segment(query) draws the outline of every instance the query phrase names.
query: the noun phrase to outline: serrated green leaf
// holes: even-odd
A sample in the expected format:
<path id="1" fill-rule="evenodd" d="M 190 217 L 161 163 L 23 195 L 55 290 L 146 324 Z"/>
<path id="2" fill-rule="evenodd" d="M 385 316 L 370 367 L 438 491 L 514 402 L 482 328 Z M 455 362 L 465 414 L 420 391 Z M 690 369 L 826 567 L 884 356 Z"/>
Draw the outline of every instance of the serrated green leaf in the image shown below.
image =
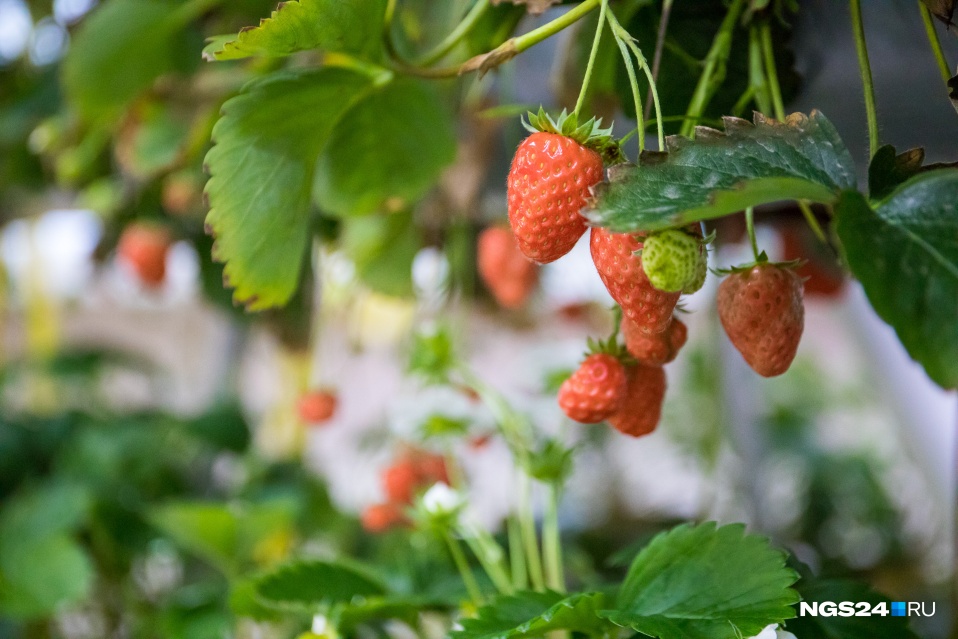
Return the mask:
<path id="1" fill-rule="evenodd" d="M 763 628 L 794 616 L 793 604 L 799 599 L 797 593 L 789 587 L 797 578 L 797 574 L 785 566 L 785 555 L 770 547 L 765 538 L 745 534 L 743 524 L 719 527 L 712 522 L 699 525 L 686 524 L 657 536 L 636 557 L 618 594 L 617 609 L 602 613 L 616 624 L 659 639 L 739 639 L 758 634 Z"/>
<path id="2" fill-rule="evenodd" d="M 399 80 L 369 94 L 345 115 L 337 126 L 317 165 L 314 197 L 324 211 L 342 216 L 361 215 L 385 210 L 394 211 L 403 209 L 420 197 L 435 183 L 441 170 L 455 159 L 456 142 L 453 123 L 434 88 L 422 81 Z"/>
<path id="3" fill-rule="evenodd" d="M 694 140 L 675 136 L 667 138 L 668 153 L 645 153 L 639 166 L 625 166 L 613 172 L 609 184 L 599 188 L 592 206 L 582 212 L 592 223 L 619 232 L 662 229 L 722 216 L 744 208 L 780 200 L 799 199 L 830 203 L 836 200 L 840 191 L 855 187 L 853 160 L 831 123 L 819 112 L 813 111 L 809 116 L 794 114 L 781 123 L 756 114 L 754 125 L 738 118 L 725 118 L 726 133 L 700 127 Z"/>
<path id="4" fill-rule="evenodd" d="M 958 388 L 958 239 L 958 218 L 954 214 L 958 198 L 958 169 L 939 169 L 920 174 L 908 180 L 873 209 L 861 194 L 850 191 L 843 194 L 836 208 L 837 219 L 836 228 L 847 264 L 862 284 L 870 302 L 880 317 L 892 326 L 911 357 L 922 364 L 930 378 L 944 388 Z"/>
<path id="5" fill-rule="evenodd" d="M 291 0 L 279 4 L 269 18 L 263 19 L 257 27 L 244 29 L 234 36 L 218 36 L 203 50 L 204 57 L 209 60 L 234 60 L 256 55 L 261 56 L 282 57 L 301 51 L 319 49 L 329 52 L 340 52 L 354 54 L 367 58 L 377 58 L 380 52 L 386 0 Z"/>
<path id="6" fill-rule="evenodd" d="M 328 141 L 337 122 L 354 101 L 371 87 L 368 77 L 344 69 L 326 68 L 315 71 L 310 70 L 278 73 L 250 83 L 240 95 L 228 101 L 213 131 L 214 146 L 205 159 L 211 176 L 205 190 L 211 207 L 206 221 L 216 238 L 214 256 L 225 263 L 224 276 L 235 289 L 234 299 L 256 310 L 284 304 L 295 291 L 308 239 L 311 191 L 316 158 Z"/>
<path id="7" fill-rule="evenodd" d="M 818 638 L 831 639 L 919 639 L 908 627 L 908 617 L 875 616 L 861 616 L 844 617 L 840 616 L 801 616 L 788 621 L 787 630 L 798 637 L 812 639 Z M 882 602 L 886 602 L 890 613 L 890 600 L 862 583 L 846 580 L 810 580 L 803 578 L 796 586 L 803 600 L 809 602 L 867 602 L 873 606 Z"/>
<path id="8" fill-rule="evenodd" d="M 476 618 L 461 620 L 462 630 L 451 632 L 452 639 L 513 639 L 521 637 L 541 637 L 554 630 L 565 630 L 584 633 L 589 636 L 597 636 L 610 628 L 609 623 L 598 616 L 605 603 L 605 595 L 601 593 L 581 593 L 568 596 L 552 591 L 542 593 L 524 592 L 513 595 L 497 597 L 491 605 L 481 608 Z"/>
<path id="9" fill-rule="evenodd" d="M 314 560 L 288 563 L 256 579 L 254 587 L 259 598 L 265 605 L 283 609 L 299 609 L 314 610 L 321 606 L 336 603 L 349 603 L 355 599 L 381 596 L 385 594 L 385 586 L 361 569 L 339 563 Z"/>

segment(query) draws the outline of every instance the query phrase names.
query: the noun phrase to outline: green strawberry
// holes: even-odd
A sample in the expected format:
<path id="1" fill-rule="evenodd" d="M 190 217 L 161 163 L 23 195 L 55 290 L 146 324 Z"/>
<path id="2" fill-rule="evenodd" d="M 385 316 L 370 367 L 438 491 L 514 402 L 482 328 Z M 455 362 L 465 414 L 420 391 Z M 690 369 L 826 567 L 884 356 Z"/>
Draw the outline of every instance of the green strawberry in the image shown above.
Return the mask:
<path id="1" fill-rule="evenodd" d="M 687 294 L 695 293 L 703 287 L 708 273 L 708 252 L 706 247 L 703 243 L 700 247 L 699 253 L 696 259 L 694 275 L 692 280 L 683 287 L 682 293 Z"/>
<path id="2" fill-rule="evenodd" d="M 679 292 L 697 280 L 701 249 L 700 240 L 681 230 L 670 229 L 649 235 L 644 241 L 642 252 L 642 264 L 649 281 L 656 289 L 667 292 Z"/>

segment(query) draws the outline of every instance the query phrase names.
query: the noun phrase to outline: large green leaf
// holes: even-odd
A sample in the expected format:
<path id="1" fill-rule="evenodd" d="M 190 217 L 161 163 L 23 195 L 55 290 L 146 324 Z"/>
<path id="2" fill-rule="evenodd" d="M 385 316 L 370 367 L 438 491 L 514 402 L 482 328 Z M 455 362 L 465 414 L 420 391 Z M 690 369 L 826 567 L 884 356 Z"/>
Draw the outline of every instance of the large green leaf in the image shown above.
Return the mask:
<path id="1" fill-rule="evenodd" d="M 793 114 L 783 123 L 756 114 L 754 125 L 737 118 L 725 118 L 726 133 L 699 126 L 695 140 L 677 136 L 666 138 L 668 153 L 644 153 L 638 166 L 623 166 L 613 171 L 608 184 L 598 188 L 594 202 L 583 214 L 594 224 L 619 232 L 661 229 L 725 215 L 752 206 L 781 200 L 800 199 L 829 203 L 836 200 L 840 191 L 856 186 L 851 156 L 832 125 L 821 113 L 814 111 L 809 115 Z"/>
<path id="2" fill-rule="evenodd" d="M 90 492 L 83 487 L 61 483 L 57 483 L 40 487 L 7 500 L 0 515 L 0 543 L 13 540 L 55 535 L 73 530 L 83 521 L 90 507 Z"/>
<path id="3" fill-rule="evenodd" d="M 636 557 L 619 592 L 616 609 L 602 613 L 616 624 L 659 639 L 738 639 L 757 634 L 766 626 L 795 616 L 792 606 L 798 599 L 797 593 L 789 587 L 797 578 L 797 574 L 785 566 L 785 555 L 771 548 L 765 538 L 744 534 L 744 525 L 717 526 L 714 522 L 695 526 L 686 524 L 658 536 Z"/>
<path id="4" fill-rule="evenodd" d="M 61 606 L 82 600 L 88 593 L 93 584 L 95 574 L 91 561 L 79 544 L 64 534 L 56 534 L 16 538 L 5 538 L 0 541 L 0 610 L 3 614 L 20 617 L 46 616 Z"/>
<path id="5" fill-rule="evenodd" d="M 919 639 L 908 627 L 908 617 L 890 617 L 890 600 L 862 583 L 846 580 L 811 580 L 803 578 L 796 586 L 804 602 L 866 602 L 873 606 L 885 602 L 889 616 L 874 615 L 870 616 L 798 616 L 787 623 L 787 630 L 798 637 L 813 639 Z"/>
<path id="6" fill-rule="evenodd" d="M 349 603 L 358 597 L 368 598 L 385 595 L 385 586 L 363 570 L 349 565 L 316 560 L 290 562 L 255 580 L 254 587 L 261 602 L 269 606 L 285 609 L 314 609 L 333 603 Z"/>
<path id="7" fill-rule="evenodd" d="M 566 630 L 583 633 L 589 636 L 598 636 L 609 629 L 609 623 L 598 616 L 606 597 L 601 593 L 581 593 L 569 596 L 550 591 L 542 593 L 524 592 L 509 596 L 500 596 L 490 605 L 480 609 L 476 618 L 461 620 L 462 630 L 451 633 L 454 639 L 512 639 L 522 637 L 542 637 L 554 630 Z"/>
<path id="8" fill-rule="evenodd" d="M 267 56 L 287 56 L 295 52 L 315 49 L 356 54 L 368 58 L 377 56 L 380 51 L 386 0 L 291 0 L 279 4 L 269 18 L 263 19 L 257 27 L 244 29 L 234 36 L 217 36 L 204 51 L 204 57 L 211 60 L 232 60 L 256 55 Z"/>
<path id="9" fill-rule="evenodd" d="M 422 81 L 402 80 L 388 84 L 380 90 L 369 94 L 345 115 L 335 129 L 317 167 L 315 194 L 317 203 L 326 211 L 344 216 L 366 214 L 384 209 L 400 210 L 423 195 L 435 182 L 441 170 L 453 161 L 455 156 L 455 137 L 453 123 L 434 88 Z"/>
<path id="10" fill-rule="evenodd" d="M 214 144 L 205 161 L 211 176 L 206 188 L 210 206 L 207 223 L 215 236 L 214 256 L 225 263 L 224 276 L 235 289 L 234 298 L 253 310 L 284 304 L 295 291 L 307 243 L 311 204 L 310 197 L 316 160 L 341 116 L 370 85 L 368 77 L 344 69 L 327 68 L 316 71 L 299 71 L 274 74 L 249 84 L 240 95 L 228 101 L 213 132 Z"/>
<path id="11" fill-rule="evenodd" d="M 108 123 L 114 120 L 119 110 L 151 85 L 157 77 L 170 71 L 187 68 L 196 61 L 199 48 L 191 46 L 183 31 L 187 23 L 196 17 L 197 3 L 185 4 L 163 0 L 109 0 L 96 10 L 81 24 L 72 41 L 63 65 L 62 78 L 67 98 L 86 119 Z"/>
<path id="12" fill-rule="evenodd" d="M 382 216 L 367 216 L 346 220 L 341 239 L 344 251 L 355 264 L 358 274 L 364 283 L 372 289 L 387 295 L 400 297 L 412 295 L 412 263 L 421 245 L 420 233 L 409 211 Z"/>
<path id="13" fill-rule="evenodd" d="M 923 365 L 929 377 L 944 388 L 958 388 L 958 218 L 955 214 L 958 197 L 958 169 L 941 169 L 922 173 L 908 180 L 873 209 L 859 192 L 845 192 L 836 207 L 837 219 L 836 229 L 849 267 L 862 284 L 870 302 L 880 317 L 892 326 L 910 355 Z"/>

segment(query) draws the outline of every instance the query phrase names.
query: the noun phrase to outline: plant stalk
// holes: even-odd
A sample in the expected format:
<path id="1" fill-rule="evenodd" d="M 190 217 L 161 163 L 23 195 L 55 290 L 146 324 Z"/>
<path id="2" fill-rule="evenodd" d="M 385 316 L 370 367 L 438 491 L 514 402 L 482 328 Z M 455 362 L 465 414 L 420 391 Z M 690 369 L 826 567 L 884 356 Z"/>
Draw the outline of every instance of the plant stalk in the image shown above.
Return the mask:
<path id="1" fill-rule="evenodd" d="M 950 80 L 952 73 L 951 68 L 943 51 L 934 22 L 932 14 L 926 5 L 921 0 L 917 0 L 922 17 L 928 39 L 934 53 L 939 70 L 943 80 L 946 84 Z"/>
<path id="2" fill-rule="evenodd" d="M 871 69 L 868 55 L 861 10 L 861 0 L 850 0 L 850 10 L 860 74 L 862 78 L 868 128 L 870 157 L 874 156 L 879 147 L 879 136 L 874 88 Z"/>
<path id="3" fill-rule="evenodd" d="M 600 12 L 590 54 L 580 90 L 573 113 L 573 117 L 577 121 L 586 97 L 599 47 L 603 30 L 605 25 L 605 18 L 607 10 L 607 0 L 601 0 Z"/>
<path id="4" fill-rule="evenodd" d="M 775 118 L 780 121 L 784 121 L 785 117 L 785 111 L 776 66 L 773 47 L 770 24 L 766 21 L 760 27 L 761 44 L 769 91 L 774 109 Z"/>
<path id="5" fill-rule="evenodd" d="M 563 568 L 561 540 L 558 518 L 558 507 L 560 487 L 554 483 L 549 483 L 548 488 L 548 495 L 543 526 L 543 550 L 546 566 L 546 576 L 549 587 L 557 592 L 564 593 L 566 589 Z"/>
<path id="6" fill-rule="evenodd" d="M 444 530 L 443 535 L 446 541 L 454 562 L 462 578 L 468 593 L 475 606 L 480 606 L 483 600 L 481 592 L 467 561 L 464 553 L 458 542 L 448 530 Z"/>
<path id="7" fill-rule="evenodd" d="M 441 41 L 415 61 L 415 66 L 428 66 L 438 61 L 451 51 L 472 29 L 487 11 L 490 5 L 489 0 L 478 0 L 458 25 Z"/>
<path id="8" fill-rule="evenodd" d="M 754 214 L 753 207 L 748 207 L 745 212 L 747 232 L 755 260 L 759 261 L 759 253 L 755 231 L 754 224 Z"/>

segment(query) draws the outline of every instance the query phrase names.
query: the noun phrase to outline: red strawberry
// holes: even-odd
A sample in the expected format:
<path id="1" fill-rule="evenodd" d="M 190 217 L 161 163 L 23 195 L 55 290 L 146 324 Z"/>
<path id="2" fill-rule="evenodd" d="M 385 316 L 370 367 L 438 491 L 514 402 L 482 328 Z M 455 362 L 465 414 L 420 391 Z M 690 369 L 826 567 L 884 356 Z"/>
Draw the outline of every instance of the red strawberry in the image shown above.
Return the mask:
<path id="1" fill-rule="evenodd" d="M 627 369 L 627 387 L 625 397 L 620 409 L 607 420 L 611 425 L 624 434 L 637 437 L 651 433 L 659 422 L 666 389 L 666 376 L 662 367 L 639 364 Z"/>
<path id="2" fill-rule="evenodd" d="M 404 524 L 407 521 L 402 509 L 399 505 L 392 503 L 385 503 L 371 505 L 364 510 L 361 516 L 361 522 L 364 529 L 369 532 L 376 533 L 380 533 L 396 526 Z"/>
<path id="3" fill-rule="evenodd" d="M 765 262 L 758 264 L 747 270 L 733 272 L 720 284 L 717 299 L 719 317 L 730 340 L 751 367 L 762 376 L 769 377 L 780 375 L 788 369 L 796 353 L 804 326 L 804 310 L 802 298 L 802 281 L 792 268 Z"/>
<path id="4" fill-rule="evenodd" d="M 652 335 L 661 333 L 667 329 L 671 320 L 673 310 L 680 296 L 679 292 L 664 292 L 652 287 L 642 267 L 641 256 L 634 253 L 642 248 L 641 236 L 632 234 L 616 234 L 597 227 L 592 229 L 590 243 L 592 258 L 600 277 L 613 298 L 622 308 L 624 316 L 633 322 L 642 332 Z"/>
<path id="5" fill-rule="evenodd" d="M 598 129 L 598 122 L 591 120 L 578 127 L 574 117 L 563 113 L 556 122 L 540 110 L 538 115 L 530 114 L 528 128 L 534 132 L 518 146 L 507 179 L 507 190 L 509 219 L 521 250 L 526 257 L 540 263 L 552 262 L 568 253 L 586 230 L 586 221 L 579 213 L 590 196 L 590 188 L 603 179 L 603 156 L 592 148 L 609 146 L 609 131 Z"/>
<path id="6" fill-rule="evenodd" d="M 622 323 L 622 331 L 628 352 L 641 363 L 651 366 L 660 366 L 674 360 L 681 348 L 687 340 L 687 327 L 678 317 L 673 317 L 666 331 L 658 334 L 650 335 L 644 332 L 632 321 L 624 317 Z"/>
<path id="7" fill-rule="evenodd" d="M 524 256 L 518 247 L 515 236 L 508 228 L 492 227 L 486 229 L 480 234 L 477 247 L 478 271 L 483 281 L 501 306 L 512 309 L 520 307 L 525 303 L 535 286 L 538 278 L 537 267 Z"/>
<path id="8" fill-rule="evenodd" d="M 393 503 L 410 504 L 420 482 L 419 474 L 415 464 L 410 458 L 400 460 L 383 470 L 381 475 L 382 487 L 389 501 Z"/>
<path id="9" fill-rule="evenodd" d="M 567 416 L 576 421 L 583 423 L 599 423 L 614 413 L 622 402 L 626 388 L 626 371 L 620 360 L 613 355 L 605 353 L 597 353 L 588 356 L 580 365 L 573 375 L 561 385 L 558 396 L 559 405 Z"/>
<path id="10" fill-rule="evenodd" d="M 299 415 L 301 420 L 307 423 L 318 424 L 329 420 L 335 412 L 338 404 L 338 398 L 333 392 L 323 389 L 316 389 L 305 394 L 299 399 L 297 407 Z"/>
<path id="11" fill-rule="evenodd" d="M 165 275 L 166 256 L 171 243 L 171 239 L 168 232 L 161 227 L 143 223 L 133 223 L 124 229 L 119 240 L 117 251 L 119 258 L 133 270 L 144 284 L 150 287 L 156 287 L 163 283 Z"/>
<path id="12" fill-rule="evenodd" d="M 442 455 L 438 455 L 430 453 L 422 453 L 417 456 L 415 460 L 419 481 L 419 485 L 424 488 L 440 482 L 449 485 L 450 483 L 445 459 Z"/>

